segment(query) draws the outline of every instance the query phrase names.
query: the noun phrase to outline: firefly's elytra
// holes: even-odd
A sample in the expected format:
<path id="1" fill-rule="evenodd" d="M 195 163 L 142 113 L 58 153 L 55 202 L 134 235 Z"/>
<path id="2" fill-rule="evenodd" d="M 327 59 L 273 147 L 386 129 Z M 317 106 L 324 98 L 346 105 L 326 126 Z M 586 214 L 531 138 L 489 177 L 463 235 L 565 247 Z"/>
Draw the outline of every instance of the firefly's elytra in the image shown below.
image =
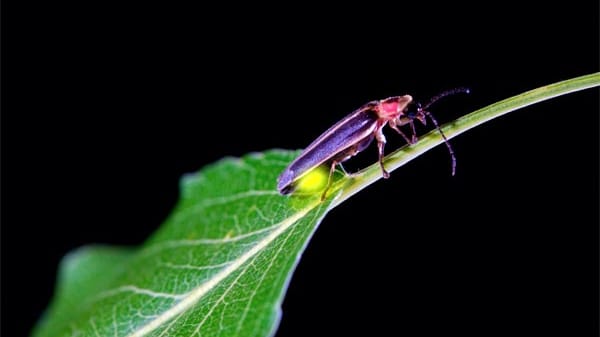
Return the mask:
<path id="1" fill-rule="evenodd" d="M 387 124 L 398 133 L 410 144 L 416 143 L 417 139 L 415 131 L 414 120 L 419 120 L 424 126 L 426 122 L 426 116 L 430 118 L 443 138 L 451 156 L 452 162 L 452 176 L 455 172 L 456 160 L 453 150 L 435 119 L 427 109 L 435 102 L 442 97 L 458 93 L 468 93 L 469 89 L 459 88 L 444 92 L 432 98 L 426 105 L 422 106 L 418 103 L 413 102 L 413 98 L 409 95 L 390 97 L 382 100 L 369 102 L 338 122 L 326 131 L 308 146 L 279 176 L 277 187 L 279 192 L 284 195 L 293 192 L 297 181 L 313 169 L 327 162 L 330 166 L 330 171 L 327 186 L 320 198 L 324 199 L 329 188 L 335 167 L 368 147 L 375 138 L 377 141 L 380 167 L 384 178 L 388 178 L 389 174 L 385 169 L 383 164 L 384 148 L 386 141 L 382 129 Z M 410 124 L 412 135 L 410 139 L 398 127 Z"/>

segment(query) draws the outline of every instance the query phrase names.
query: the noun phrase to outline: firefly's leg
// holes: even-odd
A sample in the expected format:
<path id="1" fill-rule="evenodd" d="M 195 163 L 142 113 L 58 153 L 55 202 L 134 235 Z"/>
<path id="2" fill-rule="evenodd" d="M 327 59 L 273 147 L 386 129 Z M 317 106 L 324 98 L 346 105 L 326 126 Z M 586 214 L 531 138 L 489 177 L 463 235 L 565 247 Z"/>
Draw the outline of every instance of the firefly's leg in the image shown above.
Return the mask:
<path id="1" fill-rule="evenodd" d="M 351 175 L 351 174 L 346 171 L 341 162 L 337 164 L 339 165 L 339 167 L 343 172 L 346 176 Z"/>
<path id="2" fill-rule="evenodd" d="M 338 162 L 334 160 L 331 164 L 330 169 L 327 185 L 321 196 L 321 201 L 325 200 L 326 196 L 327 193 L 331 186 L 332 182 L 332 177 L 335 170 L 336 164 L 337 166 Z"/>
<path id="3" fill-rule="evenodd" d="M 418 141 L 417 140 L 416 131 L 414 122 L 411 119 L 410 124 L 412 133 L 411 142 L 409 143 L 414 144 Z"/>
<path id="4" fill-rule="evenodd" d="M 399 134 L 403 137 L 408 144 L 413 144 L 417 141 L 415 140 L 414 139 L 416 138 L 413 130 L 413 139 L 408 138 L 405 133 L 400 130 L 396 124 L 392 121 L 391 120 L 389 124 L 392 129 L 393 129 Z M 414 130 L 414 126 L 413 124 L 413 128 Z M 412 126 L 412 121 L 411 124 Z"/>
<path id="5" fill-rule="evenodd" d="M 384 154 L 384 148 L 386 141 L 386 139 L 381 129 L 379 129 L 375 131 L 375 137 L 377 140 L 379 159 L 379 163 L 382 171 L 383 177 L 385 179 L 389 178 L 389 173 L 385 170 L 383 162 Z"/>

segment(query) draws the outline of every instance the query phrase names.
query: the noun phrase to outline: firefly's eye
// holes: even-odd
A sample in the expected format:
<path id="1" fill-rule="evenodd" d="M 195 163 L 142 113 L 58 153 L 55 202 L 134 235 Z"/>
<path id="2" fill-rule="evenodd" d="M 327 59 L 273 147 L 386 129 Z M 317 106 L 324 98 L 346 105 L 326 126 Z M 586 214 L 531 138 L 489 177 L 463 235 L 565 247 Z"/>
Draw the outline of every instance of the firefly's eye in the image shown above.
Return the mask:
<path id="1" fill-rule="evenodd" d="M 419 114 L 419 112 L 421 108 L 421 104 L 417 102 L 418 103 L 412 103 L 408 106 L 406 111 L 405 112 L 405 116 L 410 119 L 416 119 Z"/>

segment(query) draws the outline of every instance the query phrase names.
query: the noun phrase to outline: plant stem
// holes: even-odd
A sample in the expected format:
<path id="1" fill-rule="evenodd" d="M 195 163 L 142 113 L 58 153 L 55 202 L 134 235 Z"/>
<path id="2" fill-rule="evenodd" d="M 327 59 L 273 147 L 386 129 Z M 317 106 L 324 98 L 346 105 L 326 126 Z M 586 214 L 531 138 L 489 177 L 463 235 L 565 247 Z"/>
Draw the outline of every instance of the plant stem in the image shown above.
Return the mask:
<path id="1" fill-rule="evenodd" d="M 600 72 L 578 77 L 548 85 L 508 98 L 468 114 L 452 122 L 440 126 L 448 140 L 464 132 L 481 124 L 508 113 L 527 106 L 562 95 L 594 87 L 600 86 Z M 418 142 L 410 146 L 404 146 L 388 155 L 384 161 L 386 169 L 391 172 L 443 142 L 442 138 L 437 130 L 433 130 L 419 138 Z M 378 162 L 340 181 L 342 191 L 338 197 L 332 202 L 331 207 L 335 207 L 353 195 L 381 178 L 382 174 Z"/>

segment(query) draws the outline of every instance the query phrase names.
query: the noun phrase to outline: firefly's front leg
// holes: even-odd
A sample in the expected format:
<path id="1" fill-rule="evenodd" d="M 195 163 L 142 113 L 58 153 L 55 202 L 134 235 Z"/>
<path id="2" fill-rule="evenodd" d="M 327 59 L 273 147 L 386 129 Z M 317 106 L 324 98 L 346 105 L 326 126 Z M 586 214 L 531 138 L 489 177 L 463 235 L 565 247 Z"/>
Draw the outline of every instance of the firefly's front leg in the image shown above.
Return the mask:
<path id="1" fill-rule="evenodd" d="M 412 127 L 412 131 L 413 133 L 411 138 L 408 138 L 405 133 L 401 131 L 395 121 L 396 120 L 393 120 L 389 122 L 389 126 L 402 136 L 408 144 L 412 144 L 416 143 L 416 136 L 415 132 L 414 123 L 411 121 L 410 123 Z"/>
<path id="2" fill-rule="evenodd" d="M 375 137 L 377 141 L 378 148 L 379 162 L 382 171 L 383 177 L 386 179 L 390 177 L 389 172 L 386 171 L 384 167 L 383 161 L 384 155 L 384 148 L 386 141 L 386 139 L 382 131 L 382 128 L 378 128 L 375 132 Z"/>
<path id="3" fill-rule="evenodd" d="M 412 133 L 411 144 L 415 144 L 417 141 L 416 130 L 415 125 L 413 120 L 411 120 L 409 124 L 410 124 L 411 129 Z"/>

